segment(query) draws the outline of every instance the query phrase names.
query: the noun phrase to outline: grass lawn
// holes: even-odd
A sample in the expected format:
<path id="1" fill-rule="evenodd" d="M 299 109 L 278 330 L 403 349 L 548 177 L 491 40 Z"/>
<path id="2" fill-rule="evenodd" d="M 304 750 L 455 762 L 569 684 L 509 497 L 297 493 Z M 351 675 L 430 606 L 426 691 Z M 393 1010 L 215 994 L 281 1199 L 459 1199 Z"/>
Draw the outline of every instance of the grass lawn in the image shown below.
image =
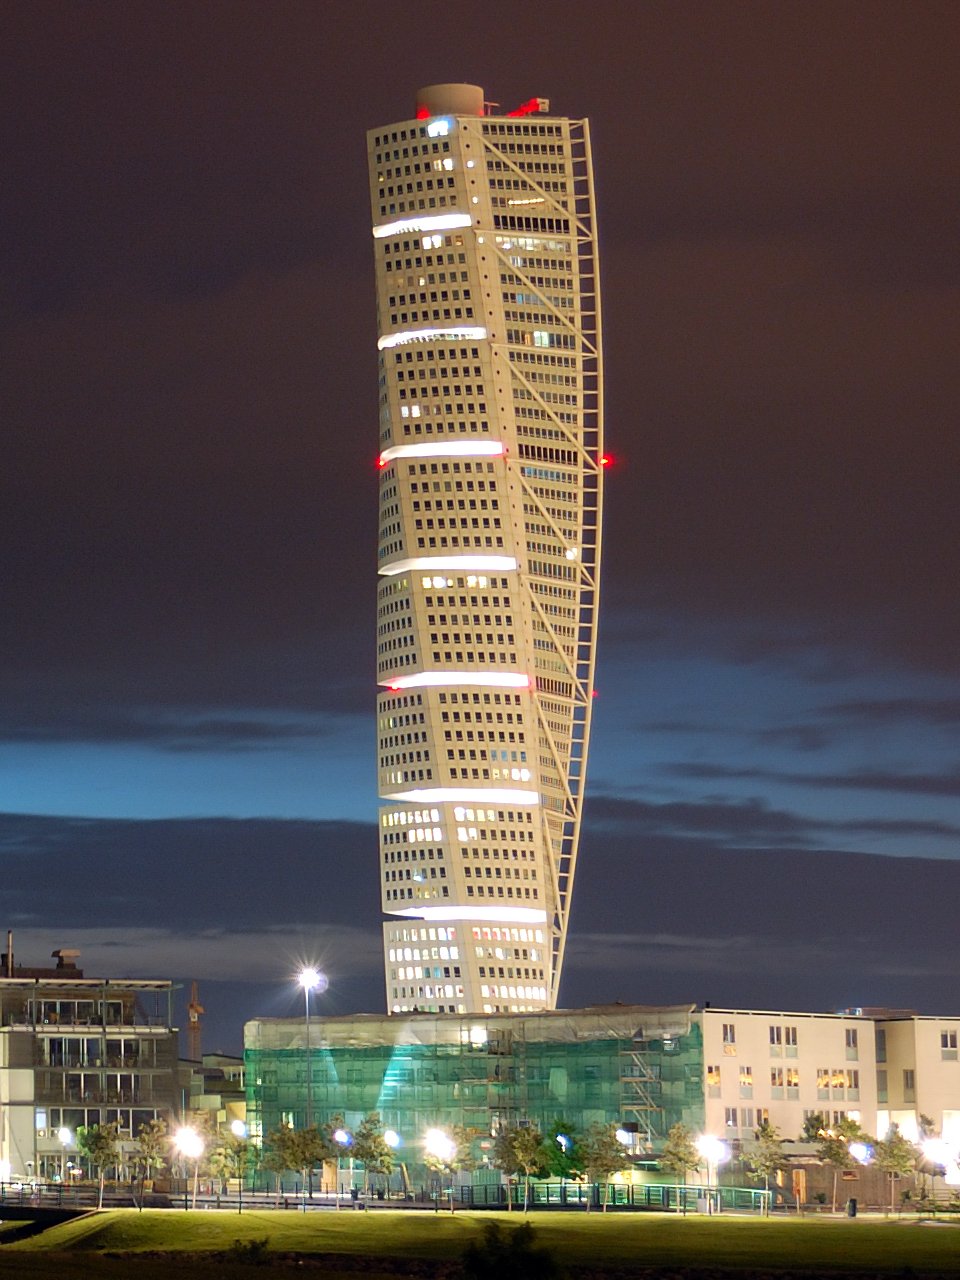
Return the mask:
<path id="1" fill-rule="evenodd" d="M 218 1264 L 209 1258 L 194 1272 L 191 1259 L 139 1257 L 134 1264 L 110 1254 L 219 1251 L 229 1249 L 233 1242 L 267 1238 L 272 1253 L 341 1254 L 343 1275 L 352 1274 L 347 1255 L 432 1260 L 454 1260 L 492 1217 L 505 1228 L 522 1224 L 523 1214 L 441 1213 L 391 1211 L 341 1212 L 254 1211 L 240 1215 L 214 1211 L 110 1210 L 57 1226 L 30 1240 L 0 1246 L 0 1275 L 98 1277 L 134 1275 L 140 1280 L 176 1273 L 177 1280 L 192 1280 L 193 1273 L 211 1280 L 238 1274 L 236 1262 Z M 900 1275 L 909 1267 L 915 1275 L 960 1276 L 960 1227 L 904 1220 L 811 1218 L 795 1220 L 641 1214 L 625 1215 L 535 1213 L 530 1216 L 539 1243 L 551 1249 L 574 1272 L 589 1267 L 722 1268 L 816 1273 L 852 1271 L 874 1275 Z M 376 1272 L 365 1269 L 366 1280 L 376 1280 Z"/>

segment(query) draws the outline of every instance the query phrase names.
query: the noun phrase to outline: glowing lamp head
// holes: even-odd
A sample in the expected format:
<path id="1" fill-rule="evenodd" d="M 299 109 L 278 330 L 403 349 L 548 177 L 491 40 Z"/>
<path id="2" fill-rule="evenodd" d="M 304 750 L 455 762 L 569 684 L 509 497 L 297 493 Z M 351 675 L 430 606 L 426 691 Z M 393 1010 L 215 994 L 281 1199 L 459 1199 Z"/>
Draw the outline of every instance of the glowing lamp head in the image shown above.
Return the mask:
<path id="1" fill-rule="evenodd" d="M 348 1146 L 352 1144 L 353 1140 L 352 1136 L 349 1132 L 342 1128 L 337 1128 L 333 1133 L 333 1139 L 339 1146 Z"/>
<path id="2" fill-rule="evenodd" d="M 556 1135 L 556 1141 L 558 1146 L 560 1147 L 564 1154 L 568 1154 L 571 1148 L 571 1139 L 566 1135 L 561 1133 Z"/>
<path id="3" fill-rule="evenodd" d="M 401 1139 L 398 1133 L 391 1129 L 386 1129 L 383 1134 L 384 1141 L 389 1148 L 395 1149 L 401 1145 Z"/>
<path id="4" fill-rule="evenodd" d="M 872 1147 L 865 1143 L 860 1141 L 854 1141 L 848 1144 L 848 1149 L 851 1156 L 861 1164 L 865 1165 L 870 1163 L 873 1154 Z"/>
<path id="5" fill-rule="evenodd" d="M 241 1139 L 247 1137 L 247 1127 L 244 1121 L 236 1119 L 231 1122 L 231 1133 L 236 1137 Z"/>
<path id="6" fill-rule="evenodd" d="M 627 1146 L 631 1144 L 632 1135 L 622 1128 L 618 1128 L 615 1132 L 616 1140 L 622 1145 Z"/>
<path id="7" fill-rule="evenodd" d="M 202 1136 L 195 1130 L 187 1126 L 176 1131 L 174 1138 L 174 1145 L 179 1153 L 189 1159 L 199 1159 L 204 1152 L 204 1141 Z"/>
<path id="8" fill-rule="evenodd" d="M 72 1131 L 66 1127 L 62 1127 L 57 1130 L 57 1138 L 60 1143 L 65 1146 L 69 1144 L 72 1140 Z"/>
<path id="9" fill-rule="evenodd" d="M 429 1129 L 424 1136 L 424 1149 L 427 1154 L 445 1163 L 449 1163 L 453 1158 L 456 1150 L 456 1146 L 452 1139 L 441 1129 Z"/>
<path id="10" fill-rule="evenodd" d="M 726 1143 L 713 1135 L 706 1134 L 698 1137 L 695 1144 L 698 1154 L 711 1165 L 717 1165 L 727 1160 L 729 1156 L 729 1151 Z"/>
<path id="11" fill-rule="evenodd" d="M 311 966 L 302 969 L 298 975 L 299 985 L 306 991 L 317 991 L 321 993 L 326 990 L 329 984 L 326 975 Z"/>

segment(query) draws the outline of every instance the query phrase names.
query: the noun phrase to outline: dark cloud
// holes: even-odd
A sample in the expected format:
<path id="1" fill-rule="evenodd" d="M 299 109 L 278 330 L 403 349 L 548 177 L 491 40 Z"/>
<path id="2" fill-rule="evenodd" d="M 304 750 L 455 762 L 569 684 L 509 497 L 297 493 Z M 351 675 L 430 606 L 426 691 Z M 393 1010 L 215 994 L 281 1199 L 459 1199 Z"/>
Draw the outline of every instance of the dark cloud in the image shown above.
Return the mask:
<path id="1" fill-rule="evenodd" d="M 29 717 L 21 720 L 0 719 L 0 741 L 11 743 L 48 743 L 52 742 L 134 744 L 175 752 L 222 750 L 235 751 L 278 750 L 289 744 L 298 744 L 334 734 L 339 726 L 329 717 L 294 722 L 266 715 L 261 721 L 226 715 L 221 718 L 193 716 L 166 710 L 155 715 L 145 711 L 139 714 L 105 713 L 97 706 L 86 715 L 74 708 L 65 707 L 59 713 L 34 709 Z"/>
<path id="2" fill-rule="evenodd" d="M 852 836 L 874 834 L 899 837 L 906 841 L 919 837 L 932 836 L 954 838 L 960 835 L 960 826 L 934 820 L 876 818 L 861 816 L 838 820 L 776 809 L 757 799 L 711 799 L 694 802 L 652 802 L 602 794 L 591 796 L 585 808 L 591 830 L 633 834 L 639 838 L 649 834 L 707 837 L 718 847 L 737 848 L 774 844 L 821 849 L 825 840 L 842 833 Z M 911 852 L 908 845 L 903 851 L 906 856 Z"/>
<path id="3" fill-rule="evenodd" d="M 960 772 L 946 772 L 941 774 L 899 773 L 870 769 L 861 769 L 843 773 L 803 773 L 750 766 L 741 767 L 702 763 L 678 762 L 660 766 L 662 772 L 674 777 L 704 781 L 738 781 L 780 783 L 813 788 L 864 791 L 889 792 L 954 798 L 960 796 Z"/>
<path id="4" fill-rule="evenodd" d="M 798 1009 L 893 1004 L 942 1013 L 957 1010 L 960 994 L 948 947 L 960 882 L 960 863 L 792 848 L 772 838 L 764 849 L 727 848 L 726 832 L 644 823 L 644 807 L 595 800 L 587 817 L 562 999 L 568 1006 L 615 998 L 655 1004 L 707 999 L 743 1007 Z M 58 946 L 77 945 L 89 974 L 174 977 L 186 992 L 191 981 L 200 981 L 211 1042 L 236 1049 L 246 1017 L 295 1015 L 300 1007 L 291 977 L 307 958 L 326 966 L 332 981 L 324 1006 L 332 1012 L 382 1009 L 381 935 L 376 904 L 375 826 L 360 824 L 204 821 L 116 822 L 7 816 L 0 817 L 4 915 L 21 962 L 41 962 Z M 598 887 L 615 884 L 618 910 Z"/>
<path id="5" fill-rule="evenodd" d="M 916 723 L 937 727 L 950 728 L 960 724 L 960 698 L 953 697 L 935 698 L 901 698 L 861 699 L 833 703 L 823 708 L 823 713 L 856 724 L 880 727 Z"/>

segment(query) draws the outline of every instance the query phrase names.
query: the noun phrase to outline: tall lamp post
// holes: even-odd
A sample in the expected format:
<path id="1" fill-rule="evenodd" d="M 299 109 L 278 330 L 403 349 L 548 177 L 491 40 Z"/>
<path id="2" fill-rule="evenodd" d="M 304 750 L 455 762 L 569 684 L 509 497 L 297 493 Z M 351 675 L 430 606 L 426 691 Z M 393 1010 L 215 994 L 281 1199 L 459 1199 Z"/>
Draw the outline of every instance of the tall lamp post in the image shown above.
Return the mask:
<path id="1" fill-rule="evenodd" d="M 695 1144 L 697 1152 L 707 1162 L 707 1195 L 710 1196 L 711 1183 L 716 1179 L 717 1185 L 717 1198 L 716 1205 L 718 1213 L 720 1209 L 719 1174 L 719 1165 L 729 1159 L 730 1152 L 727 1144 L 720 1139 L 713 1135 L 706 1134 L 698 1137 Z"/>
<path id="2" fill-rule="evenodd" d="M 66 1150 L 72 1141 L 73 1137 L 72 1131 L 67 1127 L 63 1126 L 57 1130 L 57 1137 L 61 1145 L 60 1178 L 62 1188 L 66 1178 Z"/>
<path id="3" fill-rule="evenodd" d="M 174 1136 L 174 1143 L 179 1153 L 186 1158 L 194 1160 L 194 1169 L 192 1199 L 192 1208 L 196 1210 L 199 1174 L 199 1163 L 204 1151 L 205 1143 L 202 1135 L 190 1127 L 183 1127 L 178 1130 Z"/>
<path id="4" fill-rule="evenodd" d="M 305 1004 L 305 1030 L 307 1077 L 306 1116 L 306 1125 L 308 1129 L 313 1123 L 312 1066 L 311 1051 L 311 1022 L 310 993 L 315 989 L 321 993 L 327 989 L 328 978 L 311 965 L 302 969 L 297 978 L 304 992 Z"/>
<path id="5" fill-rule="evenodd" d="M 247 1162 L 246 1155 L 247 1125 L 243 1120 L 235 1119 L 231 1122 L 231 1132 L 237 1143 L 236 1150 L 237 1154 L 238 1204 L 238 1214 L 242 1214 L 242 1205 L 243 1185 Z"/>
<path id="6" fill-rule="evenodd" d="M 452 1175 L 457 1146 L 453 1139 L 442 1130 L 434 1128 L 427 1131 L 424 1137 L 424 1149 L 426 1154 L 434 1159 L 438 1166 Z M 454 1213 L 454 1191 L 452 1185 L 449 1189 L 450 1205 L 450 1212 Z M 435 1207 L 435 1212 L 439 1211 L 439 1196 L 443 1184 L 438 1189 L 438 1196 Z"/>

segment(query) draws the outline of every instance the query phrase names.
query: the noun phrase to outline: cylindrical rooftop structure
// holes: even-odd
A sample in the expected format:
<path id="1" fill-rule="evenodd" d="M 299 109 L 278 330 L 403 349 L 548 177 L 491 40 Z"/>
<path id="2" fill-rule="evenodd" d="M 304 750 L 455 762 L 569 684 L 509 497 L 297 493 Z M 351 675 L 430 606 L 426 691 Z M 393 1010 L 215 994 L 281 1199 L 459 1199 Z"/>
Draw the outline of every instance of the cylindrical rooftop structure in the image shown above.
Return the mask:
<path id="1" fill-rule="evenodd" d="M 418 117 L 425 115 L 432 117 L 439 115 L 465 115 L 482 117 L 484 113 L 484 96 L 482 88 L 474 85 L 453 83 L 432 85 L 419 89 L 416 96 L 416 109 Z"/>

